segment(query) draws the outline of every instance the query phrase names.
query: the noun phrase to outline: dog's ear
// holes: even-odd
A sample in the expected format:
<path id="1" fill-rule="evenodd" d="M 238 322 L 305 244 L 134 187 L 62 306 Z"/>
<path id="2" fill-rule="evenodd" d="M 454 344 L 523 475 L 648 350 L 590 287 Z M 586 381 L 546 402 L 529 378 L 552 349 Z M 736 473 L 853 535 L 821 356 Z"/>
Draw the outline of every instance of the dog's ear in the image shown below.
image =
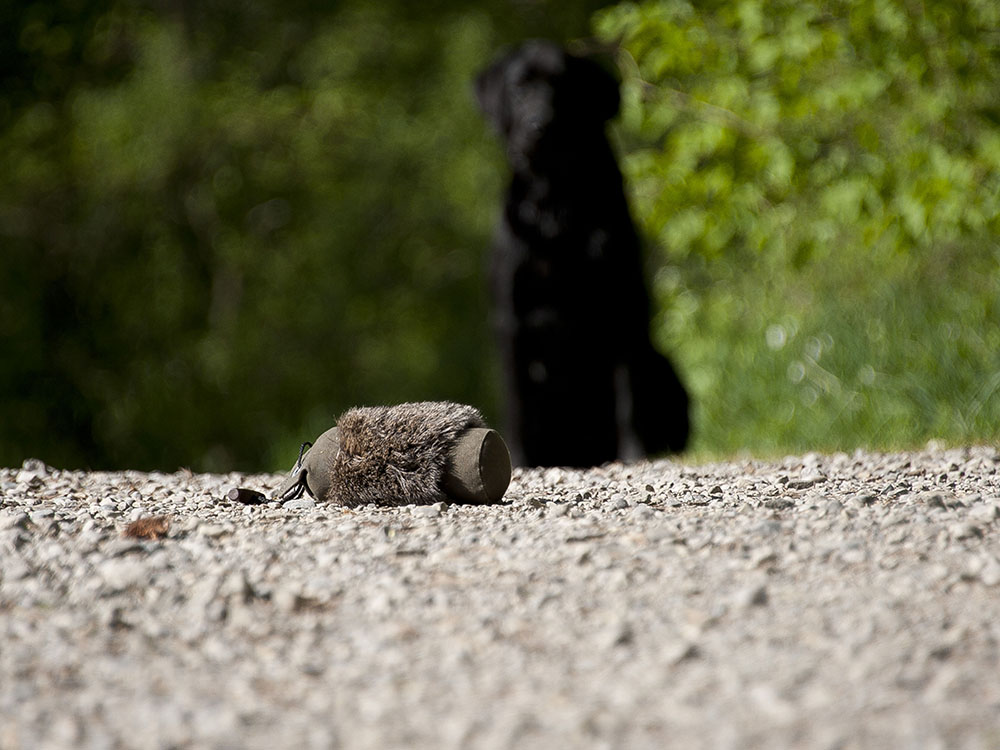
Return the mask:
<path id="1" fill-rule="evenodd" d="M 475 95 L 480 109 L 492 125 L 501 135 L 505 135 L 509 128 L 506 101 L 506 73 L 510 60 L 509 56 L 504 56 L 479 74 L 475 80 Z"/>
<path id="2" fill-rule="evenodd" d="M 611 72 L 593 59 L 569 56 L 567 65 L 570 78 L 575 84 L 579 96 L 578 101 L 585 102 L 587 111 L 592 113 L 602 122 L 612 119 L 619 112 L 620 100 L 619 82 Z"/>

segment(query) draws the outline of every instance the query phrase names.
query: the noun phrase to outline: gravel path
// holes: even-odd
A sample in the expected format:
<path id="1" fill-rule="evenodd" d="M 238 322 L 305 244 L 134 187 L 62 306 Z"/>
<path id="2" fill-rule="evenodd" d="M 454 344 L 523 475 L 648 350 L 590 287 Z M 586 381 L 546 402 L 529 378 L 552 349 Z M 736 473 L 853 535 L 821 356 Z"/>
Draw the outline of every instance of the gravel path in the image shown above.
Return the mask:
<path id="1" fill-rule="evenodd" d="M 0 748 L 774 748 L 1000 748 L 1000 454 L 995 448 L 931 449 L 909 454 L 856 453 L 697 465 L 666 461 L 579 471 L 517 471 L 504 505 L 339 509 L 302 500 L 249 506 L 226 498 L 230 487 L 274 488 L 280 476 L 73 472 L 51 470 L 35 460 L 0 472 Z M 129 521 L 161 514 L 172 517 L 165 538 L 139 541 L 123 535 Z"/>

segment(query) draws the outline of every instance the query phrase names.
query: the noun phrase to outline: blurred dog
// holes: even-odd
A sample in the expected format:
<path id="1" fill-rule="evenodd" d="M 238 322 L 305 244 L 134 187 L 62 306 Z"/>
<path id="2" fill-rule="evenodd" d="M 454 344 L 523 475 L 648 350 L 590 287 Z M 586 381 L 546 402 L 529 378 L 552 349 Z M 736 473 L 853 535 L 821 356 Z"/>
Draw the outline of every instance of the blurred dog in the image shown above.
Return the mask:
<path id="1" fill-rule="evenodd" d="M 475 86 L 478 104 L 504 141 L 512 173 L 492 251 L 490 270 L 495 328 L 501 350 L 509 443 L 515 464 L 533 466 L 592 466 L 616 459 L 633 460 L 648 454 L 682 450 L 689 434 L 688 397 L 670 362 L 653 348 L 649 336 L 649 300 L 645 285 L 640 247 L 623 190 L 622 177 L 605 133 L 606 122 L 619 112 L 618 80 L 594 61 L 571 55 L 555 44 L 534 40 L 503 56 L 478 76 Z"/>

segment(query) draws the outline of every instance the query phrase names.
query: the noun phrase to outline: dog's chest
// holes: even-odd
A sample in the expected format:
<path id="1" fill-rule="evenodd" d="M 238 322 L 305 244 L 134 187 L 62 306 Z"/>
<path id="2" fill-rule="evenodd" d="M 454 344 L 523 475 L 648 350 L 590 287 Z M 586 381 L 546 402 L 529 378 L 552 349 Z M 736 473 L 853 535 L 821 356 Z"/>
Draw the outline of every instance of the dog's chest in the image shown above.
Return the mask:
<path id="1" fill-rule="evenodd" d="M 532 180 L 515 179 L 507 196 L 506 216 L 496 248 L 495 267 L 501 279 L 500 296 L 512 295 L 517 315 L 531 317 L 539 310 L 561 310 L 567 315 L 587 317 L 600 314 L 600 310 L 627 291 L 623 289 L 622 267 L 635 256 L 634 238 L 621 195 L 617 191 L 602 196 L 584 181 L 570 185 L 537 177 Z"/>
<path id="2" fill-rule="evenodd" d="M 577 254 L 583 252 L 592 256 L 600 252 L 601 235 L 607 235 L 606 227 L 616 222 L 608 204 L 589 200 L 584 190 L 582 195 L 571 195 L 547 194 L 526 196 L 521 199 L 512 200 L 509 206 L 508 219 L 517 234 L 543 252 L 547 247 L 551 253 L 567 247 L 575 248 Z"/>
<path id="3" fill-rule="evenodd" d="M 608 300 L 618 295 L 619 280 L 606 243 L 598 242 L 590 246 L 583 244 L 573 247 L 549 248 L 550 252 L 528 252 L 513 270 L 512 289 L 515 308 L 520 315 L 527 316 L 542 309 L 557 310 L 576 316 L 588 317 L 604 307 Z"/>

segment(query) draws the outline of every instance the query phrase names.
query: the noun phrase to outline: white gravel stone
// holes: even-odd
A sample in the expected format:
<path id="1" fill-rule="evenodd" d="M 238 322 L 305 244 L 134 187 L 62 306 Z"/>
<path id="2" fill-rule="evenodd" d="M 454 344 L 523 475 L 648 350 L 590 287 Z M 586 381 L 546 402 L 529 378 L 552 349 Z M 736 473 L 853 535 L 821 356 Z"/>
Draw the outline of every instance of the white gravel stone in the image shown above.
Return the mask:
<path id="1" fill-rule="evenodd" d="M 302 510 L 311 509 L 316 506 L 316 501 L 311 497 L 307 495 L 303 495 L 303 496 L 286 501 L 282 505 L 283 508 L 287 510 Z"/>
<path id="2" fill-rule="evenodd" d="M 140 585 L 145 579 L 146 573 L 144 564 L 133 557 L 106 559 L 98 565 L 98 574 L 108 589 L 114 592 L 121 591 L 131 586 Z"/>
<path id="3" fill-rule="evenodd" d="M 428 505 L 419 505 L 411 506 L 411 512 L 413 516 L 425 518 L 437 518 L 443 513 L 447 506 L 443 501 Z"/>

